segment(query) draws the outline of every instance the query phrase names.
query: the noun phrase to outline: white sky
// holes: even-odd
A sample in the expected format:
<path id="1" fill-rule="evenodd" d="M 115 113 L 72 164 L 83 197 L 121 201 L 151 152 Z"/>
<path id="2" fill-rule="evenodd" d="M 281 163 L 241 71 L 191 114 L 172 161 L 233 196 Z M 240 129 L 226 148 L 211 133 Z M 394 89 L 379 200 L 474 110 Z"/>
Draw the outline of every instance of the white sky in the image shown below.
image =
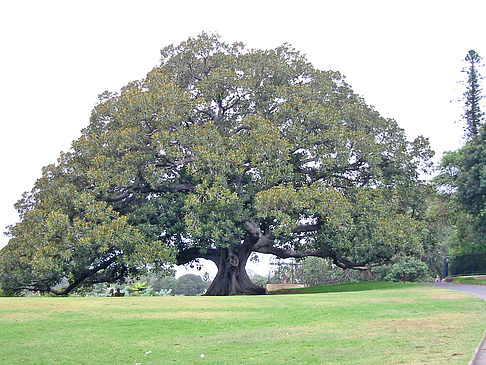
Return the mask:
<path id="1" fill-rule="evenodd" d="M 97 95 L 106 90 L 117 91 L 128 82 L 142 78 L 159 62 L 159 52 L 164 46 L 182 41 L 203 31 L 219 33 L 225 42 L 242 41 L 250 48 L 273 48 L 287 41 L 306 55 L 316 68 L 337 70 L 345 75 L 349 84 L 384 116 L 395 118 L 411 139 L 420 134 L 430 138 L 433 148 L 440 156 L 446 150 L 455 149 L 461 145 L 462 126 L 459 122 L 462 104 L 450 101 L 459 98 L 463 90 L 456 84 L 463 76 L 460 71 L 467 51 L 473 49 L 486 58 L 486 2 L 482 0 L 440 1 L 343 0 L 339 1 L 211 1 L 156 1 L 88 0 L 80 1 L 18 0 L 0 2 L 0 120 L 1 131 L 0 154 L 2 173 L 0 181 L 0 229 L 19 220 L 13 205 L 41 174 L 42 166 L 55 162 L 60 152 L 69 149 L 71 141 L 79 137 L 81 129 L 87 125 L 91 110 L 97 101 Z M 7 238 L 1 236 L 0 248 L 7 243 Z"/>

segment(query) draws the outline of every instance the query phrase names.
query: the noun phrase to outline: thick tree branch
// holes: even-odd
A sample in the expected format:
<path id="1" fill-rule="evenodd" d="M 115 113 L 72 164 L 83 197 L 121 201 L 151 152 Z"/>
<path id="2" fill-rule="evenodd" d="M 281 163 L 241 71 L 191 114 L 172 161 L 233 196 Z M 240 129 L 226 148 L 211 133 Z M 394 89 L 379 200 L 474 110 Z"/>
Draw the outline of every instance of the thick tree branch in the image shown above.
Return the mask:
<path id="1" fill-rule="evenodd" d="M 131 201 L 135 199 L 134 192 L 151 193 L 179 192 L 186 191 L 190 191 L 194 189 L 194 184 L 190 183 L 183 183 L 170 186 L 165 186 L 161 185 L 153 187 L 148 186 L 150 185 L 128 187 L 126 191 L 117 195 L 113 195 L 109 196 L 104 199 L 107 202 L 113 203 L 122 201 L 128 199 Z"/>
<path id="2" fill-rule="evenodd" d="M 278 257 L 283 258 L 304 258 L 310 256 L 320 257 L 323 258 L 332 257 L 332 251 L 328 250 L 317 250 L 303 251 L 301 252 L 290 249 L 285 249 L 277 247 L 272 246 L 267 244 L 268 245 L 263 245 L 255 248 L 255 251 L 261 253 L 272 254 Z"/>
<path id="3" fill-rule="evenodd" d="M 60 290 L 57 290 L 53 288 L 50 288 L 49 291 L 57 295 L 66 295 L 70 292 L 85 280 L 91 277 L 100 271 L 105 269 L 109 267 L 113 262 L 115 262 L 118 257 L 116 255 L 111 257 L 97 266 L 91 269 L 84 272 L 75 280 L 66 287 Z"/>
<path id="4" fill-rule="evenodd" d="M 276 237 L 274 235 L 270 229 L 264 232 L 261 231 L 256 225 L 246 221 L 245 226 L 248 232 L 258 239 L 255 245 L 255 249 L 256 251 L 261 248 L 265 247 L 269 247 L 273 244 Z M 321 224 L 319 222 L 315 224 L 298 225 L 292 229 L 292 233 L 298 234 L 303 233 L 314 232 L 320 228 Z"/>
<path id="5" fill-rule="evenodd" d="M 244 225 L 247 231 L 253 238 L 258 239 L 263 235 L 258 225 L 252 222 L 247 221 L 247 222 L 244 223 Z"/>
<path id="6" fill-rule="evenodd" d="M 194 189 L 196 187 L 191 183 L 180 183 L 182 184 L 178 184 L 171 186 L 157 186 L 153 188 L 148 188 L 148 191 L 143 191 L 146 192 L 173 192 L 190 191 Z"/>
<path id="7" fill-rule="evenodd" d="M 94 284 L 97 283 L 101 283 L 105 282 L 112 283 L 123 278 L 124 278 L 125 275 L 127 271 L 127 267 L 125 266 L 121 266 L 123 267 L 113 267 L 107 274 L 103 275 L 92 276 L 89 281 Z"/>
<path id="8" fill-rule="evenodd" d="M 204 114 L 208 116 L 217 124 L 219 123 L 220 119 L 220 117 L 214 113 L 211 109 L 196 109 L 196 112 L 202 114 Z"/>
<path id="9" fill-rule="evenodd" d="M 244 130 L 251 130 L 253 129 L 249 126 L 241 126 L 237 128 L 236 128 L 233 133 L 235 134 L 235 135 Z"/>
<path id="10" fill-rule="evenodd" d="M 319 250 L 297 251 L 290 249 L 285 249 L 277 247 L 268 244 L 264 245 L 255 247 L 254 251 L 261 253 L 272 254 L 276 256 L 284 259 L 289 258 L 303 258 L 311 256 L 323 258 L 329 258 L 333 259 L 333 263 L 337 266 L 343 269 L 368 270 L 372 267 L 377 266 L 382 264 L 377 264 L 365 265 L 361 263 L 354 263 L 344 258 L 337 255 L 334 251 L 327 249 Z"/>
<path id="11" fill-rule="evenodd" d="M 184 249 L 179 252 L 176 257 L 176 261 L 177 265 L 183 265 L 193 261 L 198 258 L 203 258 L 212 261 L 216 263 L 218 259 L 218 251 L 214 249 L 208 249 L 204 251 L 199 247 L 189 247 L 191 248 Z"/>
<path id="12" fill-rule="evenodd" d="M 318 230 L 321 226 L 320 222 L 316 224 L 309 224 L 299 225 L 297 226 L 292 229 L 292 233 L 303 233 L 312 232 Z"/>
<path id="13" fill-rule="evenodd" d="M 105 201 L 110 203 L 117 202 L 121 201 L 129 197 L 132 193 L 133 192 L 126 190 L 128 191 L 124 191 L 124 192 L 117 195 L 113 195 L 109 196 L 104 199 Z"/>
<path id="14" fill-rule="evenodd" d="M 156 163 L 155 166 L 158 167 L 172 167 L 184 165 L 188 163 L 193 162 L 196 160 L 194 156 L 189 157 L 179 160 L 172 161 L 167 157 L 165 156 L 161 157 L 167 162 L 163 163 Z"/>

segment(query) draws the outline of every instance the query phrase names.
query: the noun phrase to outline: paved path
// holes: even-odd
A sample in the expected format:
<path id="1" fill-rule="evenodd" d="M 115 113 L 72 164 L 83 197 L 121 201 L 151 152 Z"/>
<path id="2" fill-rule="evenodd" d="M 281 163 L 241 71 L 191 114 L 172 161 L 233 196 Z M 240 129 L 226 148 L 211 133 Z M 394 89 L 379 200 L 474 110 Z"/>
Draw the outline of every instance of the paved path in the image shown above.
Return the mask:
<path id="1" fill-rule="evenodd" d="M 456 283 L 442 282 L 440 283 L 423 283 L 425 284 L 444 289 L 456 290 L 470 293 L 486 301 L 486 285 L 482 285 L 466 284 Z"/>
<path id="2" fill-rule="evenodd" d="M 443 282 L 441 283 L 426 283 L 424 284 L 440 288 L 466 292 L 470 293 L 486 301 L 486 285 L 477 285 L 469 284 L 451 283 Z M 471 361 L 469 365 L 486 365 L 486 334 L 482 341 L 478 347 L 475 355 Z"/>

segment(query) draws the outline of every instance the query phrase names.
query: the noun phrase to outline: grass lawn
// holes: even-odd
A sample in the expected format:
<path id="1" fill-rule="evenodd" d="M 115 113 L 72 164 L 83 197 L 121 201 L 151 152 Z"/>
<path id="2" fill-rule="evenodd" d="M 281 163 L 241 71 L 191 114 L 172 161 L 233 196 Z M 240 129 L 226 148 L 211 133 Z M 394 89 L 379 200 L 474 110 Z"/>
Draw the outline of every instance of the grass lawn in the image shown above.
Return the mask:
<path id="1" fill-rule="evenodd" d="M 271 294 L 308 294 L 325 293 L 340 292 L 363 291 L 367 290 L 390 289 L 395 289 L 403 286 L 394 282 L 388 281 L 370 281 L 368 282 L 350 282 L 339 284 L 318 285 L 316 286 L 300 288 L 288 289 L 282 289 L 276 290 L 271 292 Z"/>
<path id="2" fill-rule="evenodd" d="M 481 279 L 473 277 L 458 277 L 453 279 L 453 281 L 459 283 L 468 283 L 473 284 L 486 285 L 486 279 Z"/>
<path id="3" fill-rule="evenodd" d="M 0 298 L 0 363 L 11 364 L 25 363 L 42 364 L 264 364 L 467 364 L 484 333 L 486 326 L 486 303 L 468 294 L 412 284 L 391 283 L 380 289 L 289 295 L 220 297 L 134 297 L 100 298 L 63 297 Z"/>

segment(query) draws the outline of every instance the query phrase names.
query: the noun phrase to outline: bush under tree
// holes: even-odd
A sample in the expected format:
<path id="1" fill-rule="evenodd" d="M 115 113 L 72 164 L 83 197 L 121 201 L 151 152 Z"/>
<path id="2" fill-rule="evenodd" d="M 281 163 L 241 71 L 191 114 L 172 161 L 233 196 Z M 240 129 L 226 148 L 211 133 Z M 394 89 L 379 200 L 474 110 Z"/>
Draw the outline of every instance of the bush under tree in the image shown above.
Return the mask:
<path id="1" fill-rule="evenodd" d="M 173 294 L 178 295 L 185 295 L 189 296 L 200 295 L 204 293 L 209 287 L 210 283 L 204 282 L 200 276 L 192 274 L 187 274 L 178 278 L 175 283 Z"/>

